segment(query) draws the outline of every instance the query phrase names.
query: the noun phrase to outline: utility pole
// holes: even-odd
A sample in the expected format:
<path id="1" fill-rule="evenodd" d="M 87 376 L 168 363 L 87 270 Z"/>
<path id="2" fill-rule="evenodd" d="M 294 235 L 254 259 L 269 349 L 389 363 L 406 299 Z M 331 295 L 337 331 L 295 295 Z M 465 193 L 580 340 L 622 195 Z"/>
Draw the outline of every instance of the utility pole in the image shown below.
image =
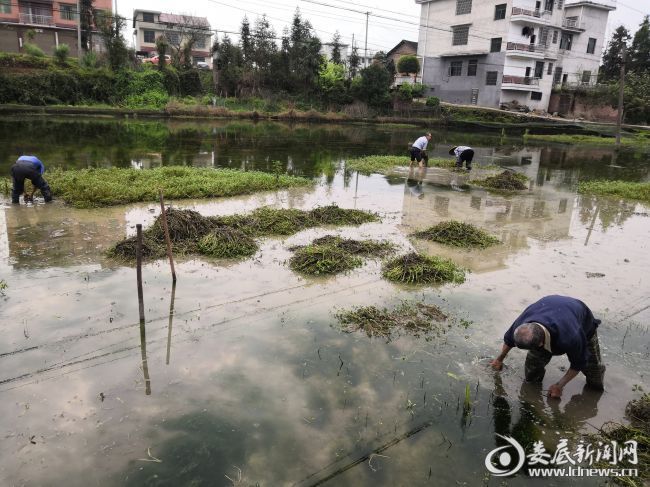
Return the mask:
<path id="1" fill-rule="evenodd" d="M 626 59 L 626 45 L 627 44 L 623 43 L 622 48 L 622 57 L 620 71 L 619 87 L 618 110 L 617 118 L 616 135 L 616 148 L 620 150 L 621 138 L 621 128 L 623 116 L 624 102 L 625 69 Z"/>
<path id="2" fill-rule="evenodd" d="M 371 12 L 367 11 L 366 13 L 365 11 L 366 17 L 365 37 L 364 56 L 365 63 L 367 63 L 368 55 L 367 48 L 368 32 L 368 28 L 369 16 Z M 367 64 L 364 66 L 366 67 L 369 65 Z"/>
<path id="3" fill-rule="evenodd" d="M 82 55 L 81 36 L 81 19 L 80 0 L 77 0 L 77 30 L 78 52 L 78 59 L 81 59 Z"/>
<path id="4" fill-rule="evenodd" d="M 117 4 L 117 0 L 114 0 L 114 15 L 115 19 L 116 31 L 118 30 L 118 17 Z M 119 35 L 119 32 L 116 33 Z"/>

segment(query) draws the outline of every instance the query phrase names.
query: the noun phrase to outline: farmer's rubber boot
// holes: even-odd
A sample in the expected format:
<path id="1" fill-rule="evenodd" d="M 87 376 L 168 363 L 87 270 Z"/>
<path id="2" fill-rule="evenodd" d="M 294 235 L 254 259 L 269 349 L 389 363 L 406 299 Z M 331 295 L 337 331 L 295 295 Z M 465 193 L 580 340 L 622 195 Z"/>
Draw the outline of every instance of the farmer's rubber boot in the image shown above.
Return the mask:
<path id="1" fill-rule="evenodd" d="M 50 187 L 46 183 L 45 187 L 41 188 L 41 193 L 43 194 L 45 202 L 47 203 L 52 201 L 52 195 Z"/>

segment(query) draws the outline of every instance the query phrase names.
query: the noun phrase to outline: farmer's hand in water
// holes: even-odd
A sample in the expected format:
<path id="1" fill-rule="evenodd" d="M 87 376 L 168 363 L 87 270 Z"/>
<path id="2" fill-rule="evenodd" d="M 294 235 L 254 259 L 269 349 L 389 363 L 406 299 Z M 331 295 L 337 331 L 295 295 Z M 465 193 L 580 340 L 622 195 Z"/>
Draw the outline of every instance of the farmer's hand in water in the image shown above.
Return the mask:
<path id="1" fill-rule="evenodd" d="M 503 362 L 497 358 L 491 361 L 490 364 L 493 369 L 498 371 L 502 370 L 503 366 Z"/>
<path id="2" fill-rule="evenodd" d="M 549 387 L 548 394 L 549 398 L 561 398 L 562 393 L 563 389 L 560 385 L 556 384 L 554 384 Z"/>

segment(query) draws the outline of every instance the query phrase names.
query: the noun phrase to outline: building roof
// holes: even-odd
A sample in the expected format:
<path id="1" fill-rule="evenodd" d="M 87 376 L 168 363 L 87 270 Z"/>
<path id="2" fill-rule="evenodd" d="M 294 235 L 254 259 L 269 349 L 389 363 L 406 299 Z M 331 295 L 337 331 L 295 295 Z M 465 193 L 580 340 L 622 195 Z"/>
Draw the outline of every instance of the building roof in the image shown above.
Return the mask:
<path id="1" fill-rule="evenodd" d="M 395 46 L 389 51 L 388 51 L 386 55 L 389 56 L 395 51 L 403 45 L 412 48 L 417 52 L 418 43 L 413 41 L 406 40 L 402 40 Z"/>
<path id="2" fill-rule="evenodd" d="M 151 13 L 159 15 L 159 19 L 158 23 L 172 25 L 187 25 L 198 28 L 204 28 L 209 31 L 210 27 L 210 24 L 206 17 L 200 17 L 182 14 L 173 14 L 150 10 L 135 9 L 133 15 L 133 27 L 136 28 L 136 19 L 138 13 Z"/>

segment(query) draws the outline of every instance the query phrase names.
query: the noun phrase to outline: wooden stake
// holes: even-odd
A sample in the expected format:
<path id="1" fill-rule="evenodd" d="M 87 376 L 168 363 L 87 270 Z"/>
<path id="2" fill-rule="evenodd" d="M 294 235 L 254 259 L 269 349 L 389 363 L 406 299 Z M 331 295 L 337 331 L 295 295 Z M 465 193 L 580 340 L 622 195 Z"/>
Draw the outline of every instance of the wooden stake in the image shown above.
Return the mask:
<path id="1" fill-rule="evenodd" d="M 166 213 L 164 202 L 163 194 L 162 190 L 159 191 L 161 210 L 161 215 L 168 256 L 169 261 L 171 270 L 173 283 L 175 283 L 177 279 L 175 271 L 174 263 L 173 259 L 171 242 L 169 232 Z"/>
<path id="2" fill-rule="evenodd" d="M 143 371 L 145 382 L 145 394 L 150 396 L 151 392 L 150 379 L 148 369 L 146 350 L 146 337 L 145 320 L 143 294 L 142 275 L 142 224 L 136 224 L 137 233 L 136 256 L 137 286 L 139 310 L 140 329 L 141 349 Z"/>
<path id="3" fill-rule="evenodd" d="M 176 283 L 175 280 L 172 285 L 171 297 L 169 314 L 168 327 L 167 355 L 166 356 L 166 364 L 169 365 L 170 361 L 171 338 L 172 334 L 172 329 L 174 310 L 176 284 Z"/>

